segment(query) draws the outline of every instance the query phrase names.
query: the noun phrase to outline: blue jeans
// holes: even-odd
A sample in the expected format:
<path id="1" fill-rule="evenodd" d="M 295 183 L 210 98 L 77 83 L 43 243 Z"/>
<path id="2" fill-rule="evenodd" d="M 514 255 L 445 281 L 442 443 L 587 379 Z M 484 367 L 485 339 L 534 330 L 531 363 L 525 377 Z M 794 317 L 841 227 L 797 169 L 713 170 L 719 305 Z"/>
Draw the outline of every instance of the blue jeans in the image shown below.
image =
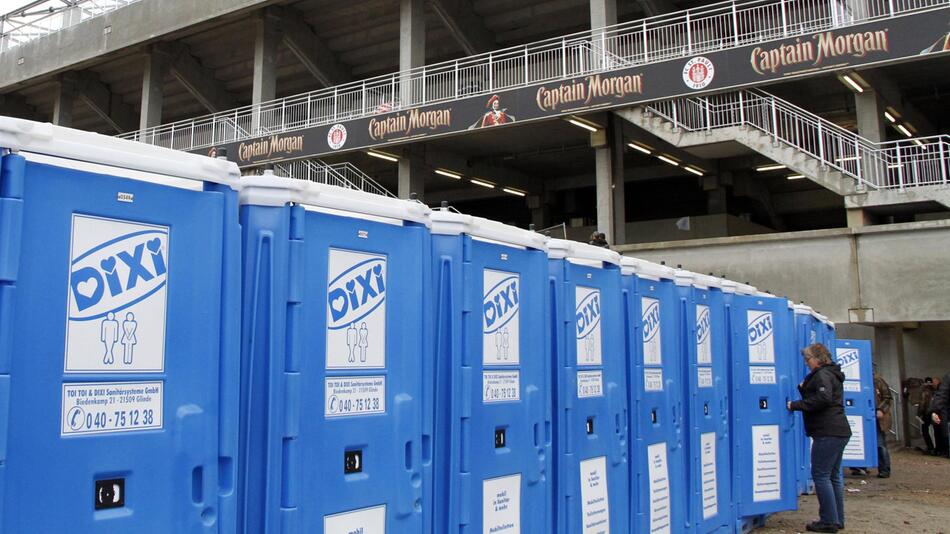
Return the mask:
<path id="1" fill-rule="evenodd" d="M 843 452 L 850 438 L 836 437 L 814 437 L 811 453 L 811 462 L 812 476 L 815 486 L 815 490 L 819 503 L 819 519 L 821 523 L 835 525 L 844 525 L 844 486 L 841 468 Z"/>
<path id="2" fill-rule="evenodd" d="M 889 475 L 891 470 L 891 463 L 889 450 L 886 445 L 887 433 L 878 430 L 877 434 L 878 444 L 877 442 L 878 465 L 878 470 L 879 474 Z"/>

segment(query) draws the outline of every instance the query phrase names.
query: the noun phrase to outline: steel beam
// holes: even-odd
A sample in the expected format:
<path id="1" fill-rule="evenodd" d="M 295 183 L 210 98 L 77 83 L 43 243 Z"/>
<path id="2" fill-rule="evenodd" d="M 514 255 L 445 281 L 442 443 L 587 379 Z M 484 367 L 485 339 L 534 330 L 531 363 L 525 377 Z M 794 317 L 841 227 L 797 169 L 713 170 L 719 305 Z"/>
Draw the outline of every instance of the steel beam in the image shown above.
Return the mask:
<path id="1" fill-rule="evenodd" d="M 469 0 L 429 0 L 428 3 L 452 36 L 469 56 L 490 51 L 496 47 L 494 34 L 488 30 L 481 17 L 476 14 Z"/>

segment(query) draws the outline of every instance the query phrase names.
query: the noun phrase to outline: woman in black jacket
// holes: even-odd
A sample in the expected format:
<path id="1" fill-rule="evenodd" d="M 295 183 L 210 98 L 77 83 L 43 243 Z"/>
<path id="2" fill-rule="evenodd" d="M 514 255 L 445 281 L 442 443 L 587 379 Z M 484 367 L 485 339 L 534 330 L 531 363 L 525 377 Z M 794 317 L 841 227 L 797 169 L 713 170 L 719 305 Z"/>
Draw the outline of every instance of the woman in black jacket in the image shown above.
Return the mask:
<path id="1" fill-rule="evenodd" d="M 820 520 L 806 526 L 808 531 L 836 533 L 844 527 L 844 486 L 841 471 L 842 455 L 851 435 L 850 427 L 844 412 L 843 399 L 843 382 L 845 378 L 838 365 L 834 363 L 828 350 L 823 344 L 817 343 L 804 348 L 801 352 L 810 371 L 798 388 L 803 399 L 787 403 L 790 411 L 802 411 L 806 434 L 813 439 L 811 454 L 812 475 L 820 508 Z"/>

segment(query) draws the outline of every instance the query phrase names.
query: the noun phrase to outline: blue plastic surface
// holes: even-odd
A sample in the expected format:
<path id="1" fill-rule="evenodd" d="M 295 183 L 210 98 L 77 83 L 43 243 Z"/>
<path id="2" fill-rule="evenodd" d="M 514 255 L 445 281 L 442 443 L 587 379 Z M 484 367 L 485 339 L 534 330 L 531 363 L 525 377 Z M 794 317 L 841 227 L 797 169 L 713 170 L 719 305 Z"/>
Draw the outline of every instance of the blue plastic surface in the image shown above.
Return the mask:
<path id="1" fill-rule="evenodd" d="M 241 207 L 244 249 L 244 295 L 241 364 L 242 397 L 241 414 L 242 465 L 240 481 L 241 532 L 266 534 L 376 532 L 424 533 L 429 506 L 425 496 L 431 465 L 431 419 L 425 409 L 428 379 L 425 305 L 429 236 L 426 227 L 412 223 L 395 224 L 306 210 L 301 205 L 277 207 L 246 205 Z"/>
<path id="2" fill-rule="evenodd" d="M 683 386 L 683 354 L 685 339 L 680 333 L 680 308 L 674 285 L 670 280 L 659 281 L 625 274 L 623 281 L 627 313 L 628 361 L 631 410 L 630 424 L 635 437 L 631 439 L 630 455 L 631 459 L 630 499 L 631 521 L 634 532 L 680 532 L 686 528 L 688 483 L 685 478 L 686 459 L 685 452 L 685 396 Z"/>
<path id="3" fill-rule="evenodd" d="M 678 285 L 679 313 L 681 320 L 679 332 L 684 352 L 682 382 L 686 387 L 686 462 L 684 472 L 688 487 L 687 524 L 689 531 L 702 534 L 732 532 L 731 477 L 728 394 L 729 390 L 726 313 L 722 292 L 718 289 Z"/>
<path id="4" fill-rule="evenodd" d="M 797 485 L 799 494 L 812 493 L 814 484 L 811 480 L 811 464 L 810 460 L 811 440 L 804 432 L 802 414 L 798 411 L 795 415 L 798 426 L 801 430 L 796 444 L 797 468 Z M 823 324 L 810 313 L 794 313 L 794 317 L 796 333 L 796 355 L 800 355 L 802 349 L 814 343 L 822 343 Z M 796 373 L 793 382 L 800 385 L 809 371 L 800 357 L 800 363 L 795 368 Z"/>
<path id="5" fill-rule="evenodd" d="M 605 264 L 600 267 L 576 264 L 564 259 L 550 259 L 549 264 L 553 296 L 554 352 L 554 430 L 556 486 L 555 494 L 556 532 L 562 534 L 609 532 L 629 532 L 629 498 L 627 385 L 624 348 L 623 311 L 621 299 L 621 275 L 618 266 Z"/>
<path id="6" fill-rule="evenodd" d="M 852 431 L 852 437 L 845 449 L 842 462 L 842 467 L 878 467 L 877 448 L 876 407 L 874 393 L 872 351 L 871 342 L 867 340 L 857 340 L 837 339 L 835 347 L 834 357 L 845 375 L 844 390 L 845 413 Z"/>
<path id="7" fill-rule="evenodd" d="M 792 354 L 794 330 L 786 299 L 736 294 L 729 297 L 730 304 L 732 385 L 731 400 L 733 451 L 733 500 L 736 507 L 736 518 L 740 527 L 746 519 L 797 508 L 797 492 L 794 442 L 798 436 L 793 414 L 787 410 L 786 403 L 793 398 L 792 358 L 800 359 Z"/>
<path id="8" fill-rule="evenodd" d="M 0 532 L 142 533 L 210 533 L 235 531 L 236 369 L 238 290 L 236 273 L 238 254 L 237 193 L 213 184 L 196 191 L 111 175 L 74 170 L 75 162 L 39 164 L 8 153 L 0 164 L 0 345 L 0 444 L 0 482 L 7 488 L 0 499 Z"/>
<path id="9" fill-rule="evenodd" d="M 483 241 L 464 235 L 433 235 L 433 256 L 436 386 L 434 409 L 436 413 L 434 503 L 434 532 L 453 533 L 478 532 L 550 532 L 552 519 L 551 444 L 549 365 L 547 259 L 544 251 Z"/>

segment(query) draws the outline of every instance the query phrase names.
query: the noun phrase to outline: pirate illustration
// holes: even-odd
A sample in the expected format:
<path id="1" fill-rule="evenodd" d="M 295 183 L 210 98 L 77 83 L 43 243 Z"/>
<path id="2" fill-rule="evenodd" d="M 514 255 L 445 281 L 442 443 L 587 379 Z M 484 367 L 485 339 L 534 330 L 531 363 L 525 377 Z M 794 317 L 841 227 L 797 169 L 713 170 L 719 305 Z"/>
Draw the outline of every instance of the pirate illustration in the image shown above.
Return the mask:
<path id="1" fill-rule="evenodd" d="M 498 95 L 492 95 L 485 105 L 489 110 L 478 120 L 468 128 L 469 130 L 479 128 L 490 127 L 515 122 L 515 117 L 507 113 L 507 108 L 501 108 L 500 99 Z"/>

